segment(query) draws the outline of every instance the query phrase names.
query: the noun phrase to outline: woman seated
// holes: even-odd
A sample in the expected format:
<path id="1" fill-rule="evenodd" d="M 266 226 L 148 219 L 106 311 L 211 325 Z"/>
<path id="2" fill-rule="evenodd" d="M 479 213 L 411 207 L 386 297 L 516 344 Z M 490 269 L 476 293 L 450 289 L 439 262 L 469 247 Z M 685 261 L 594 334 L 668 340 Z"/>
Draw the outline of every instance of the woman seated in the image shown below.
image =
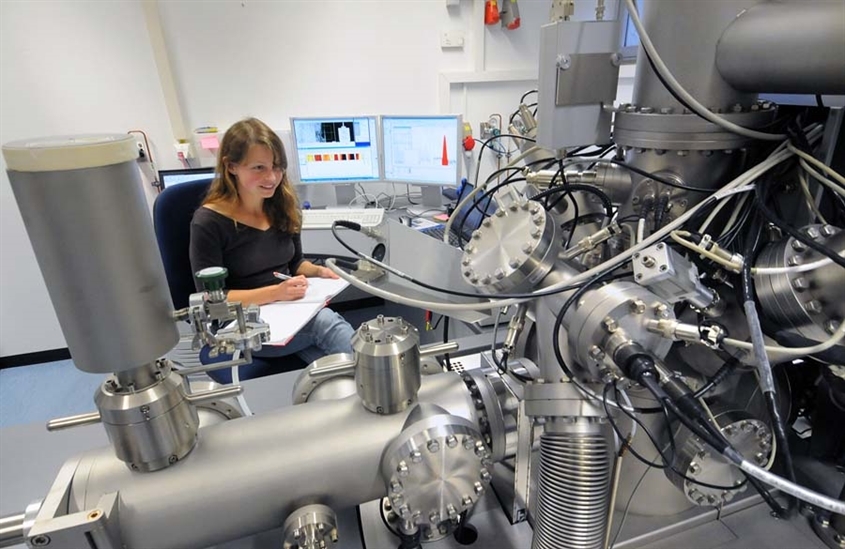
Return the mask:
<path id="1" fill-rule="evenodd" d="M 237 122 L 229 128 L 222 139 L 217 162 L 216 175 L 202 204 L 195 213 L 191 224 L 190 261 L 194 273 L 211 266 L 222 266 L 228 270 L 226 285 L 229 301 L 261 305 L 279 301 L 293 301 L 303 298 L 308 285 L 307 277 L 338 278 L 331 270 L 303 259 L 300 236 L 301 216 L 296 195 L 286 175 L 287 159 L 281 139 L 265 124 L 254 117 Z M 266 346 L 252 355 L 259 357 L 275 357 L 296 354 L 307 363 L 329 354 L 352 353 L 351 341 L 355 331 L 341 316 L 325 307 L 285 346 Z M 242 378 L 253 377 L 246 366 L 241 369 Z M 279 281 L 274 272 L 290 276 L 287 280 Z"/>

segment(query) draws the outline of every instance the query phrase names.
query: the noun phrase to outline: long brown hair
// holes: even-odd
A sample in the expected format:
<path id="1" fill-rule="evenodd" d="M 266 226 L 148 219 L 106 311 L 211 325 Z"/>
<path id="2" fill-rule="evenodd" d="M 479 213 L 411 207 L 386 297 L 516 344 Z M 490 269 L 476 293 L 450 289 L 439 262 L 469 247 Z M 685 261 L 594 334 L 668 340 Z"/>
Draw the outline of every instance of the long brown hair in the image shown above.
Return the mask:
<path id="1" fill-rule="evenodd" d="M 272 227 L 291 233 L 300 233 L 301 215 L 296 194 L 287 177 L 288 160 L 281 139 L 266 124 L 255 118 L 247 118 L 232 125 L 226 132 L 222 140 L 217 161 L 216 176 L 210 187 L 203 204 L 223 202 L 234 203 L 239 200 L 236 178 L 228 171 L 228 164 L 242 162 L 252 145 L 264 145 L 272 151 L 274 159 L 274 166 L 283 168 L 282 180 L 272 197 L 264 200 L 263 209 Z"/>

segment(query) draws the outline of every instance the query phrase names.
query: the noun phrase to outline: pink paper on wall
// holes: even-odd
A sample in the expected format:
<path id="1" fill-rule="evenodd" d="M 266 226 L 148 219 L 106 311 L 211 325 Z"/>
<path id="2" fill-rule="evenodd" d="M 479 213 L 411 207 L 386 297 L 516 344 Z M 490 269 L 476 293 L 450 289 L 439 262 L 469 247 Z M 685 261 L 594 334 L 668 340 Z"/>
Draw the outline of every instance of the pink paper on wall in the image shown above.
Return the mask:
<path id="1" fill-rule="evenodd" d="M 207 150 L 215 150 L 219 148 L 219 141 L 217 136 L 210 136 L 208 137 L 203 137 L 200 141 L 201 148 Z"/>

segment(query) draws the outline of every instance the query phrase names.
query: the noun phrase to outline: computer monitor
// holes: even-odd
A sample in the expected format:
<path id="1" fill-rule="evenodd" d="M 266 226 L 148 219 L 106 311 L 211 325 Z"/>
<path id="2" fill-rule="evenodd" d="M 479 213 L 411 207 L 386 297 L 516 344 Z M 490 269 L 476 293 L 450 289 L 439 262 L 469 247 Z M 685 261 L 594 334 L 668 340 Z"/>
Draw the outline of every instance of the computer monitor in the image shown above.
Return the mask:
<path id="1" fill-rule="evenodd" d="M 384 175 L 386 181 L 419 185 L 423 185 L 423 205 L 438 207 L 442 204 L 439 186 L 458 186 L 460 179 L 460 145 L 463 128 L 460 115 L 440 115 L 438 116 L 381 116 L 381 123 L 384 157 Z"/>
<path id="2" fill-rule="evenodd" d="M 160 170 L 158 173 L 159 183 L 162 190 L 181 183 L 200 180 L 206 180 L 210 183 L 215 178 L 215 168 L 211 167 L 205 168 L 182 169 L 170 170 Z"/>
<path id="3" fill-rule="evenodd" d="M 339 204 L 349 203 L 354 197 L 353 183 L 382 181 L 377 116 L 337 116 L 328 117 L 291 118 L 292 141 L 294 149 L 292 156 L 297 163 L 300 184 L 335 184 Z"/>

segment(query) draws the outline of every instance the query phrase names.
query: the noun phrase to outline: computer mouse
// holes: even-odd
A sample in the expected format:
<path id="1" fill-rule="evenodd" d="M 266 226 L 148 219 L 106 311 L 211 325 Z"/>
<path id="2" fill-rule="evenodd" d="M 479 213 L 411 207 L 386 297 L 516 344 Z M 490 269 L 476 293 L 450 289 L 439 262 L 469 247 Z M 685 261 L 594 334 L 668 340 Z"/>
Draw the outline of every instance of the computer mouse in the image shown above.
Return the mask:
<path id="1" fill-rule="evenodd" d="M 398 219 L 401 224 L 410 227 L 412 224 L 412 218 L 407 216 L 400 216 Z"/>

